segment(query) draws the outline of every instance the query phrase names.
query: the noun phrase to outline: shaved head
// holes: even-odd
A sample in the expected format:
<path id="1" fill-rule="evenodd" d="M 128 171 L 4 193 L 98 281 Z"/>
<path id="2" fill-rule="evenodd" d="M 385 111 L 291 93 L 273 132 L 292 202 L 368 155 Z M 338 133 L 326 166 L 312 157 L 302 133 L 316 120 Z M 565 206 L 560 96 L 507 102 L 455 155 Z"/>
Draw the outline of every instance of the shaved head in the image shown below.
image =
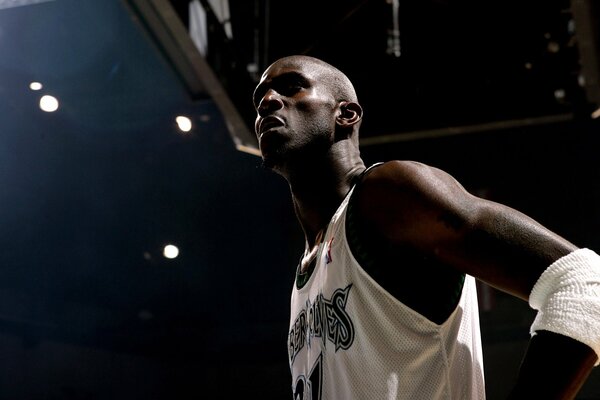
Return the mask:
<path id="1" fill-rule="evenodd" d="M 271 65 L 286 66 L 290 66 L 299 67 L 304 70 L 315 74 L 323 84 L 329 88 L 334 97 L 337 102 L 345 101 L 354 102 L 358 102 L 357 96 L 353 85 L 349 78 L 339 69 L 324 61 L 310 56 L 302 55 L 294 55 L 281 58 Z"/>

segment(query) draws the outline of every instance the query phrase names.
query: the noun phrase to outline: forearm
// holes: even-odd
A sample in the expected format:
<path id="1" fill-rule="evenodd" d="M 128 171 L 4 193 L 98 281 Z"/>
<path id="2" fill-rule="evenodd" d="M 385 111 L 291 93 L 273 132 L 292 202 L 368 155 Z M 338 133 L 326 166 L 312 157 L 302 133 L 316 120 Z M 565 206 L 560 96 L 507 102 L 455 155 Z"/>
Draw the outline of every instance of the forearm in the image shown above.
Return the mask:
<path id="1" fill-rule="evenodd" d="M 546 331 L 540 331 L 533 337 L 523 360 L 515 386 L 509 397 L 510 400 L 525 399 L 563 400 L 574 399 L 589 375 L 597 359 L 596 353 L 588 346 L 580 342 L 565 336 Z"/>

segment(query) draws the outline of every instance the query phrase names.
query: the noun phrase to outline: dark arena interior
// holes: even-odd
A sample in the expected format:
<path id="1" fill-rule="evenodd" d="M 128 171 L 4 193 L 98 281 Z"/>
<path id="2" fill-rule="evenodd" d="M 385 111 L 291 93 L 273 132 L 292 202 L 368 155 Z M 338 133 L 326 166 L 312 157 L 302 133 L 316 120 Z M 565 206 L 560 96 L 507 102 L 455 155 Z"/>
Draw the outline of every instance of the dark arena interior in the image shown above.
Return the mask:
<path id="1" fill-rule="evenodd" d="M 4 105 L 0 114 L 0 239 L 0 400 L 98 400 L 279 399 L 292 398 L 286 343 L 289 320 L 289 298 L 296 264 L 305 244 L 283 179 L 262 167 L 253 127 L 255 113 L 250 97 L 263 69 L 278 57 L 293 54 L 313 55 L 337 65 L 353 80 L 365 112 L 361 135 L 362 155 L 368 163 L 393 159 L 419 160 L 450 172 L 472 193 L 520 209 L 579 246 L 600 249 L 600 79 L 600 4 L 593 0 L 344 0 L 291 2 L 259 0 L 0 0 L 0 90 Z M 512 383 L 528 341 L 533 311 L 527 304 L 482 283 L 478 287 L 488 400 L 504 399 Z M 595 370 L 579 395 L 580 400 L 600 399 L 600 377 Z"/>

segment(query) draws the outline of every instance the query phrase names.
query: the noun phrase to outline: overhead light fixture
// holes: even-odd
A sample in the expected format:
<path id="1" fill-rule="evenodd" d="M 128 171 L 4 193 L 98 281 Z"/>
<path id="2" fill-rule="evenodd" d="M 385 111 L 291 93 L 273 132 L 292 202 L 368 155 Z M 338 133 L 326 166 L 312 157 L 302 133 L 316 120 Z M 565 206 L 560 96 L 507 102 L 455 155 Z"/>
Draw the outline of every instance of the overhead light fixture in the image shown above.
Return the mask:
<path id="1" fill-rule="evenodd" d="M 48 112 L 52 112 L 56 111 L 59 107 L 59 103 L 57 99 L 53 96 L 49 95 L 45 95 L 43 96 L 42 96 L 39 102 L 39 106 L 43 111 Z"/>
<path id="2" fill-rule="evenodd" d="M 34 91 L 37 91 L 42 89 L 43 87 L 43 85 L 39 82 L 31 82 L 29 86 L 30 89 Z"/>
<path id="3" fill-rule="evenodd" d="M 175 120 L 179 128 L 182 132 L 189 132 L 192 128 L 192 122 L 190 118 L 183 116 L 177 116 Z"/>
<path id="4" fill-rule="evenodd" d="M 179 250 L 177 246 L 170 244 L 165 246 L 163 250 L 163 254 L 165 258 L 172 259 L 176 258 L 179 254 Z"/>

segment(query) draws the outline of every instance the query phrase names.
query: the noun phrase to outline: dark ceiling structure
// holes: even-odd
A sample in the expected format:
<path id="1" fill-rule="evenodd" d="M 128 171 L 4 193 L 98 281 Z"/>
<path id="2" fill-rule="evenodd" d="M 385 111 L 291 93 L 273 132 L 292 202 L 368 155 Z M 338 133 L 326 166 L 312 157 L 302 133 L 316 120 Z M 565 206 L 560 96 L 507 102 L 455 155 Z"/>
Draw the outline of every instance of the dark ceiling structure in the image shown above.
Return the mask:
<path id="1" fill-rule="evenodd" d="M 427 137 L 435 130 L 438 135 L 451 134 L 450 128 L 462 132 L 480 132 L 527 125 L 541 125 L 569 119 L 577 114 L 588 115 L 595 110 L 600 99 L 598 72 L 599 36 L 595 22 L 599 18 L 595 2 L 562 0 L 547 2 L 491 1 L 483 3 L 474 0 L 384 1 L 353 0 L 321 2 L 313 0 L 297 3 L 264 1 L 229 1 L 230 18 L 223 23 L 215 13 L 208 20 L 210 36 L 206 59 L 213 67 L 241 115 L 251 127 L 254 113 L 242 89 L 252 90 L 262 70 L 278 57 L 291 54 L 308 54 L 322 58 L 340 67 L 353 79 L 367 111 L 363 136 L 365 145 Z M 188 1 L 170 0 L 182 21 L 189 21 Z M 198 2 L 210 10 L 210 1 Z M 228 27 L 232 32 L 228 37 L 223 26 Z"/>
<path id="2" fill-rule="evenodd" d="M 289 291 L 303 239 L 292 210 L 287 185 L 277 176 L 262 168 L 252 130 L 254 111 L 249 98 L 263 68 L 282 55 L 305 54 L 320 57 L 340 67 L 354 81 L 365 112 L 361 141 L 366 162 L 397 158 L 414 159 L 448 170 L 473 193 L 517 207 L 580 245 L 600 249 L 597 232 L 600 221 L 599 109 L 600 105 L 598 6 L 593 0 L 520 1 L 430 0 L 344 0 L 291 2 L 262 0 L 0 0 L 0 127 L 0 242 L 0 399 L 154 399 L 241 398 L 281 399 L 291 397 L 286 348 Z M 528 337 L 531 310 L 524 304 L 485 286 L 479 286 L 489 400 L 501 399 L 509 388 Z M 593 375 L 579 400 L 600 398 L 600 380 Z M 177 256 L 164 252 L 175 245 Z M 184 130 L 180 117 L 192 126 Z"/>

